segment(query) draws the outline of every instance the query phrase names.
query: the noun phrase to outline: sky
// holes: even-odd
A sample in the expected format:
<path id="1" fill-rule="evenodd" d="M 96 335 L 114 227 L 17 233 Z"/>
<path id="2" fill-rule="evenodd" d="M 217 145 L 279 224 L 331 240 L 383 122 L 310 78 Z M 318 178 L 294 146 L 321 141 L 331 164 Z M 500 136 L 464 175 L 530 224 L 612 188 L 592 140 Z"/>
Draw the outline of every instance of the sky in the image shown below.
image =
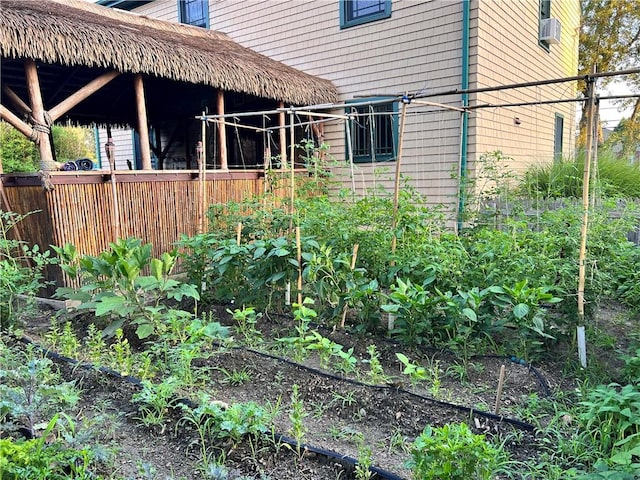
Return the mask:
<path id="1" fill-rule="evenodd" d="M 601 100 L 599 109 L 600 119 L 604 127 L 611 129 L 615 128 L 622 118 L 628 118 L 632 112 L 632 105 L 626 108 L 621 110 L 619 105 L 616 105 L 614 100 Z M 597 91 L 600 96 L 615 95 L 627 95 L 632 93 L 629 87 L 623 83 L 619 82 L 609 84 L 607 87 L 598 89 Z"/>

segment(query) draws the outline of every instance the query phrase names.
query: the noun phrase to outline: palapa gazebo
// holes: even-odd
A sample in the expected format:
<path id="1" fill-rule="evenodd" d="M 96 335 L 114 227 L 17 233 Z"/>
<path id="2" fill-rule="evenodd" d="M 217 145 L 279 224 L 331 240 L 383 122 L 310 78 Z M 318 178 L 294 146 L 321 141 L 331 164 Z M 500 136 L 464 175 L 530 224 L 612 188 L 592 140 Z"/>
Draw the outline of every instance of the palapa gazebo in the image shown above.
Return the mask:
<path id="1" fill-rule="evenodd" d="M 149 128 L 165 129 L 170 143 L 184 125 L 198 123 L 196 117 L 204 112 L 218 114 L 335 102 L 338 92 L 331 82 L 305 73 L 239 45 L 223 33 L 154 19 L 77 0 L 1 0 L 0 5 L 0 36 L 1 78 L 0 117 L 35 142 L 39 148 L 44 189 L 38 176 L 4 176 L 1 183 L 4 208 L 22 212 L 40 210 L 39 218 L 23 225 L 23 238 L 43 246 L 74 242 L 82 253 L 96 253 L 116 237 L 135 235 L 152 242 L 158 251 L 168 248 L 181 232 L 188 233 L 197 222 L 194 211 L 197 174 L 152 171 L 151 150 L 160 161 L 170 145 L 149 142 Z M 87 125 L 127 125 L 133 127 L 140 136 L 141 172 L 58 172 L 59 164 L 54 161 L 49 127 L 58 120 Z M 219 170 L 206 172 L 207 199 L 223 201 L 262 191 L 261 172 L 228 171 L 226 127 L 219 125 L 214 136 L 215 150 L 207 149 Z M 284 127 L 284 113 L 273 119 Z M 230 183 L 224 188 L 216 188 L 215 181 Z"/>

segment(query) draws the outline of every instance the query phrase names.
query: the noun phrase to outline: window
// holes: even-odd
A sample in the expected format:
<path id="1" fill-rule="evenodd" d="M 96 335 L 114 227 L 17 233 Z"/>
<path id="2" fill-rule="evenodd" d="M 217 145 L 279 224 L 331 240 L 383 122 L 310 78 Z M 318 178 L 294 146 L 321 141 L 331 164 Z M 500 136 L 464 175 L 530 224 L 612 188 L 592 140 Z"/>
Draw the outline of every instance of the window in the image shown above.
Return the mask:
<path id="1" fill-rule="evenodd" d="M 539 7 L 539 24 L 538 31 L 540 31 L 540 26 L 543 20 L 551 18 L 551 0 L 540 0 Z M 539 45 L 543 47 L 544 49 L 549 50 L 550 46 L 547 41 L 539 40 Z"/>
<path id="2" fill-rule="evenodd" d="M 340 20 L 341 28 L 345 28 L 391 17 L 391 0 L 340 0 Z"/>
<path id="3" fill-rule="evenodd" d="M 554 132 L 554 161 L 559 163 L 562 159 L 563 149 L 564 117 L 560 114 L 556 113 L 555 115 Z"/>
<path id="4" fill-rule="evenodd" d="M 178 0 L 179 21 L 182 23 L 205 28 L 209 28 L 209 4 L 208 0 Z"/>
<path id="5" fill-rule="evenodd" d="M 357 102 L 347 108 L 347 113 L 356 115 L 349 125 L 351 137 L 351 147 L 353 155 L 353 161 L 357 163 L 395 160 L 397 151 L 398 139 L 398 103 L 389 101 L 389 103 L 367 105 L 357 105 Z M 361 99 L 360 103 L 367 102 Z M 379 99 L 367 99 L 370 101 Z M 347 150 L 347 158 L 349 153 Z"/>

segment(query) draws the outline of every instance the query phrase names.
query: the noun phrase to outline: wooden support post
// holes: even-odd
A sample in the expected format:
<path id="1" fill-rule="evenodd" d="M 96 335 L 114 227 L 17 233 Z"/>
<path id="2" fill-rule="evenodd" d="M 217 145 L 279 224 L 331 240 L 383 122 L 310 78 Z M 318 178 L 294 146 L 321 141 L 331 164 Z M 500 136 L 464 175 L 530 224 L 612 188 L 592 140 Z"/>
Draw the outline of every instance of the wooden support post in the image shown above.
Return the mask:
<path id="1" fill-rule="evenodd" d="M 228 170 L 228 156 L 227 151 L 226 128 L 226 123 L 223 116 L 218 123 L 219 158 L 220 160 L 220 169 L 224 170 Z M 224 91 L 218 89 L 217 96 L 217 115 L 224 115 L 225 113 Z"/>
<path id="2" fill-rule="evenodd" d="M 398 153 L 396 163 L 396 168 L 394 186 L 394 196 L 392 220 L 392 240 L 391 251 L 392 257 L 395 253 L 397 240 L 397 231 L 396 233 L 397 223 L 400 183 L 401 163 L 403 148 L 404 132 L 406 120 L 407 107 L 407 103 L 403 101 L 402 106 L 399 140 Z M 392 265 L 394 265 L 395 261 L 392 261 Z"/>
<path id="3" fill-rule="evenodd" d="M 350 268 L 352 272 L 355 268 L 358 254 L 359 244 L 355 243 L 353 247 L 351 263 Z M 346 303 L 345 304 L 343 309 L 342 320 L 341 318 L 340 328 L 343 329 L 345 325 L 348 307 Z"/>
<path id="4" fill-rule="evenodd" d="M 113 206 L 112 211 L 112 217 L 114 240 L 115 243 L 119 238 L 122 238 L 121 233 L 119 202 L 119 198 L 117 190 L 115 158 L 115 145 L 112 140 L 110 126 L 107 130 L 108 139 L 105 145 L 105 152 L 108 160 L 110 172 L 110 180 Z"/>
<path id="5" fill-rule="evenodd" d="M 586 248 L 588 232 L 589 214 L 589 206 L 590 174 L 593 138 L 595 115 L 595 79 L 590 76 L 587 80 L 587 119 L 588 119 L 584 170 L 583 175 L 583 196 L 582 200 L 583 214 L 581 229 L 581 234 L 578 263 L 579 267 L 578 278 L 577 304 L 578 322 L 578 328 L 585 325 L 584 295 L 586 274 Z M 583 365 L 584 369 L 586 366 L 586 358 Z M 596 71 L 594 65 L 592 73 Z"/>
<path id="6" fill-rule="evenodd" d="M 297 256 L 298 266 L 297 289 L 297 301 L 299 305 L 302 305 L 302 288 L 303 284 L 302 281 L 302 266 L 301 243 L 301 235 L 300 228 L 298 225 L 296 228 L 296 234 Z"/>
<path id="7" fill-rule="evenodd" d="M 148 124 L 143 81 L 141 73 L 134 76 L 134 85 L 136 104 L 138 115 L 138 131 L 140 139 L 141 156 L 142 164 L 142 170 L 152 170 L 149 134 Z"/>
<path id="8" fill-rule="evenodd" d="M 286 119 L 284 111 L 279 111 L 279 122 L 280 130 L 279 128 L 280 148 L 281 168 L 286 168 L 287 162 L 287 153 L 286 146 L 287 142 L 286 137 Z M 284 102 L 280 101 L 278 105 L 278 109 L 284 109 Z"/>
<path id="9" fill-rule="evenodd" d="M 236 233 L 236 242 L 238 246 L 241 244 L 242 228 L 243 225 L 241 221 L 237 224 Z"/>
<path id="10" fill-rule="evenodd" d="M 23 121 L 14 114 L 4 106 L 0 104 L 0 118 L 6 121 L 15 128 L 21 133 L 27 137 L 31 138 L 34 134 L 34 130 L 30 125 Z"/>
<path id="11" fill-rule="evenodd" d="M 34 125 L 35 137 L 35 143 L 38 145 L 40 157 L 40 169 L 44 171 L 58 170 L 58 165 L 53 161 L 53 153 L 50 141 L 50 124 L 45 118 L 45 112 L 39 82 L 37 67 L 33 60 L 28 59 L 24 61 L 27 88 L 33 117 L 37 125 Z"/>
<path id="12" fill-rule="evenodd" d="M 27 115 L 32 113 L 31 107 L 29 107 L 8 85 L 3 85 L 2 90 L 6 95 L 7 97 L 20 112 Z"/>
<path id="13" fill-rule="evenodd" d="M 50 109 L 49 113 L 52 122 L 54 122 L 74 107 L 97 91 L 119 75 L 121 72 L 113 71 L 104 74 L 91 81 L 87 84 L 61 102 L 57 105 Z"/>
<path id="14" fill-rule="evenodd" d="M 499 380 L 496 395 L 494 410 L 494 415 L 498 415 L 500 407 L 501 397 L 503 389 L 504 384 L 505 372 L 505 365 L 501 365 L 499 376 Z"/>

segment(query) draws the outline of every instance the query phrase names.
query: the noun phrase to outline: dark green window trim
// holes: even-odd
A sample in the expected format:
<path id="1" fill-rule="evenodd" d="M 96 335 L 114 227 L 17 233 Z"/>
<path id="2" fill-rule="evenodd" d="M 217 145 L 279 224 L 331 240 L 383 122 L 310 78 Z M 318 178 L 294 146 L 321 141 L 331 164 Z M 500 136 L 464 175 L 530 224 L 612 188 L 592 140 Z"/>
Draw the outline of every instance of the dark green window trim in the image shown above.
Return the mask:
<path id="1" fill-rule="evenodd" d="M 554 120 L 554 162 L 560 162 L 563 156 L 564 118 L 563 114 L 555 113 Z"/>
<path id="2" fill-rule="evenodd" d="M 178 17 L 180 22 L 187 24 L 204 28 L 209 28 L 209 0 L 178 0 Z M 193 11 L 192 7 L 200 8 L 203 15 L 191 18 L 189 13 Z"/>
<path id="3" fill-rule="evenodd" d="M 350 121 L 349 128 L 354 163 L 363 163 L 395 161 L 397 157 L 399 128 L 398 109 L 398 102 L 390 99 L 388 102 L 371 105 L 366 102 L 386 100 L 382 97 L 376 97 L 346 101 L 349 105 L 346 109 L 347 114 L 359 113 L 364 115 L 357 117 Z M 349 158 L 348 144 L 345 144 L 346 158 Z"/>
<path id="4" fill-rule="evenodd" d="M 543 20 L 551 18 L 551 0 L 539 0 L 539 13 L 538 36 L 539 39 L 539 34 L 542 21 Z M 550 44 L 546 41 L 538 40 L 538 45 L 548 52 L 550 51 Z"/>
<path id="5" fill-rule="evenodd" d="M 343 29 L 391 17 L 391 0 L 339 0 L 340 22 L 340 28 Z"/>

